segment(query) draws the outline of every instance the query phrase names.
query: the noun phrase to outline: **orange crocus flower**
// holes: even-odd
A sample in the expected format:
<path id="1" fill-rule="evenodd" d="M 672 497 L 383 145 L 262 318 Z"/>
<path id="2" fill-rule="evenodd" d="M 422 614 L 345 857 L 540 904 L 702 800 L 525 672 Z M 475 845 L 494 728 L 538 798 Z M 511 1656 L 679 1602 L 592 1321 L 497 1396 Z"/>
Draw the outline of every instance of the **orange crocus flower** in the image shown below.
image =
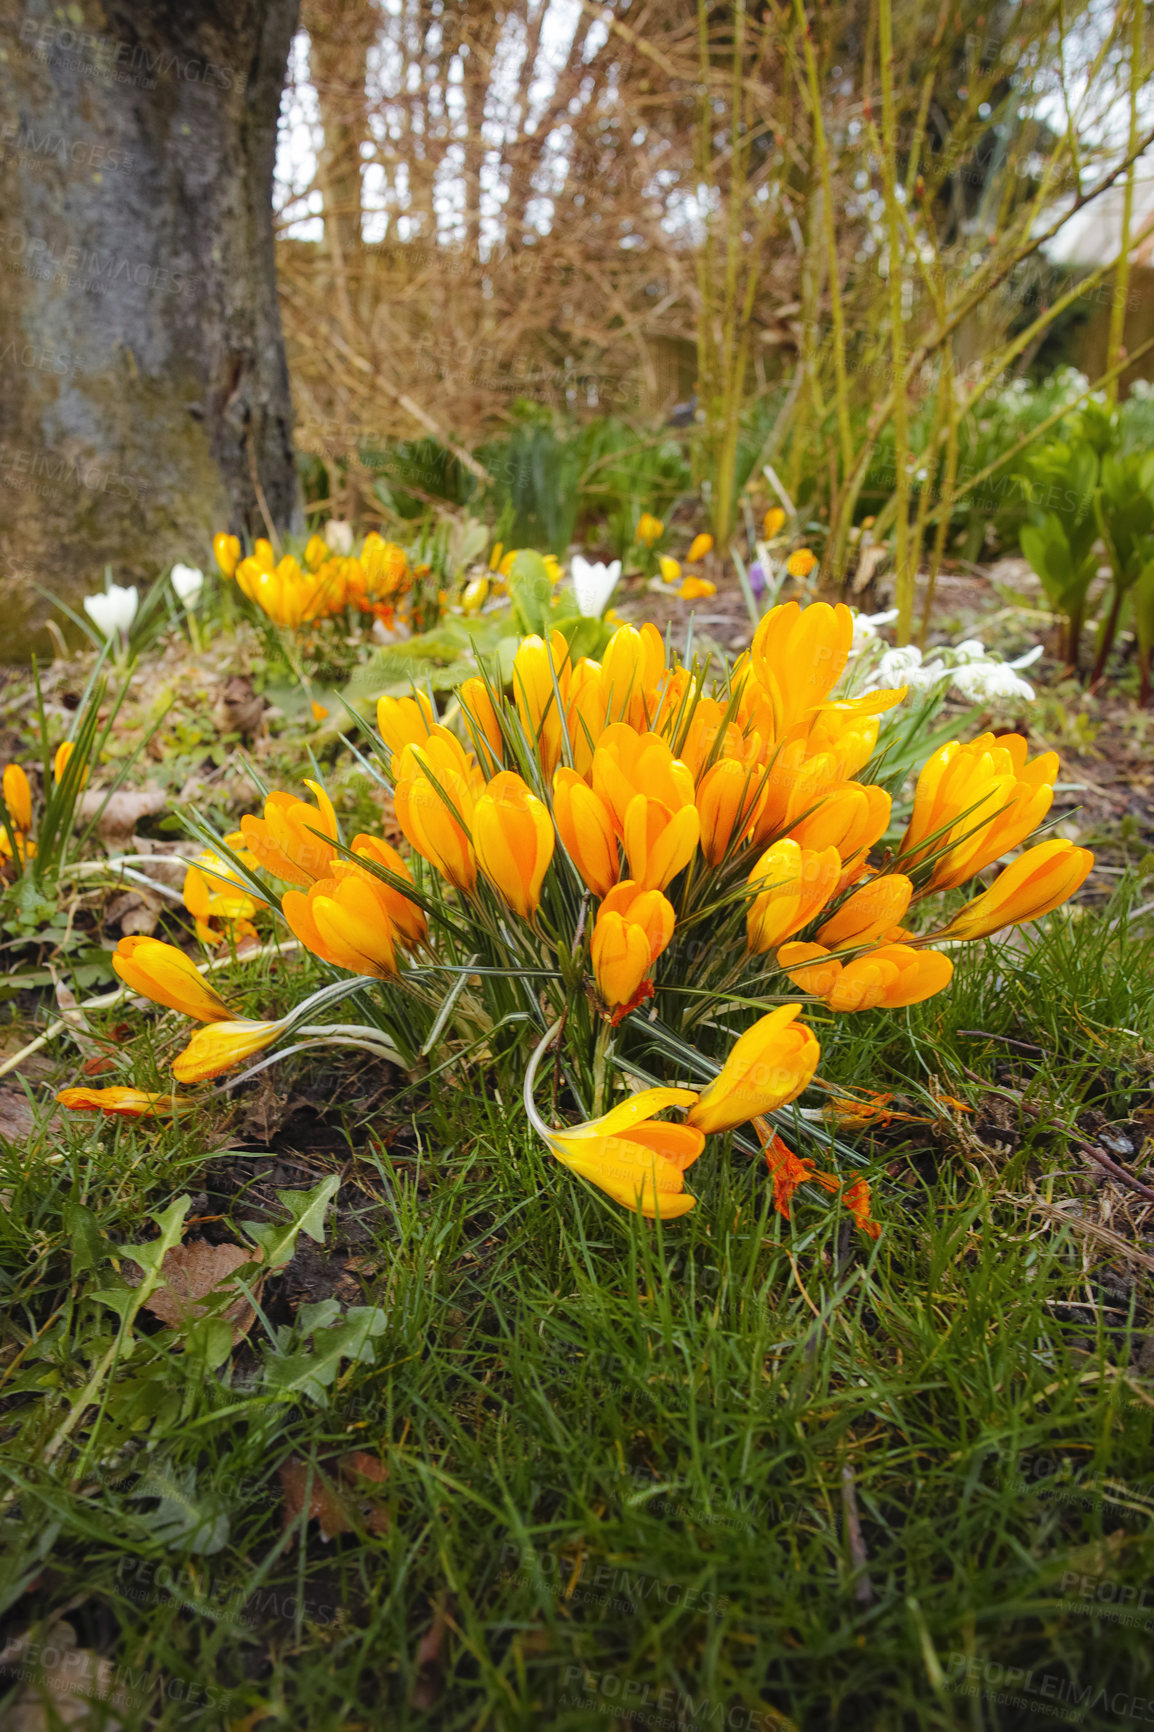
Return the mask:
<path id="1" fill-rule="evenodd" d="M 532 793 L 521 776 L 508 770 L 495 775 L 475 804 L 472 820 L 473 847 L 478 865 L 511 908 L 524 919 L 532 919 L 539 906 L 543 881 L 554 851 L 555 831 L 547 807 Z"/>
<path id="2" fill-rule="evenodd" d="M 977 939 L 1011 925 L 1036 920 L 1066 901 L 1082 886 L 1094 863 L 1094 854 L 1065 840 L 1052 839 L 1027 850 L 1002 871 L 989 889 L 965 905 L 940 935 L 960 939 Z"/>
<path id="3" fill-rule="evenodd" d="M 762 854 L 749 875 L 748 884 L 754 893 L 747 910 L 747 933 L 750 950 L 760 955 L 777 946 L 813 920 L 836 891 L 842 864 L 836 848 L 830 847 L 820 851 L 803 849 L 794 841 L 787 839 L 775 843 Z"/>
<path id="4" fill-rule="evenodd" d="M 820 1044 L 810 1029 L 799 1021 L 800 1005 L 786 1004 L 763 1016 L 741 1035 L 730 1052 L 719 1075 L 708 1085 L 689 1114 L 689 1122 L 708 1134 L 727 1131 L 789 1103 L 808 1087 L 820 1057 Z"/>
<path id="5" fill-rule="evenodd" d="M 288 792 L 275 791 L 267 796 L 262 819 L 248 813 L 241 817 L 240 828 L 245 844 L 260 866 L 282 881 L 304 888 L 326 875 L 337 852 L 333 845 L 339 833 L 335 811 L 323 787 L 316 781 L 306 779 L 305 784 L 317 798 L 316 808 Z"/>

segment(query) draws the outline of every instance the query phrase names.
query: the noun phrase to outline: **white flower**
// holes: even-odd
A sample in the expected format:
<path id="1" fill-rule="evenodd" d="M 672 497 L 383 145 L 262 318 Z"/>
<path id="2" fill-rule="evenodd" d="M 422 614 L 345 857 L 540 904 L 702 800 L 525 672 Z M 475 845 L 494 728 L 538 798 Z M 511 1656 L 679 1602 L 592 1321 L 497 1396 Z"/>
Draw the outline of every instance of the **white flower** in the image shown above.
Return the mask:
<path id="1" fill-rule="evenodd" d="M 1043 653 L 1043 645 L 1037 644 L 1029 651 L 1006 664 L 1010 668 L 1019 670 L 1030 666 L 1040 659 Z"/>
<path id="2" fill-rule="evenodd" d="M 877 637 L 879 627 L 891 623 L 898 617 L 898 609 L 894 608 L 871 616 L 855 611 L 853 618 L 853 651 L 859 651 L 868 643 Z"/>
<path id="3" fill-rule="evenodd" d="M 939 659 L 921 667 L 913 669 L 905 676 L 904 680 L 895 683 L 906 683 L 914 690 L 928 690 L 949 676 L 950 671 Z"/>
<path id="4" fill-rule="evenodd" d="M 178 598 L 186 608 L 196 606 L 204 584 L 204 575 L 201 570 L 181 563 L 175 563 L 171 571 L 171 584 Z"/>
<path id="5" fill-rule="evenodd" d="M 346 556 L 351 555 L 354 538 L 352 523 L 341 520 L 329 520 L 324 532 L 324 540 L 331 551 L 337 554 Z"/>
<path id="6" fill-rule="evenodd" d="M 954 670 L 953 687 L 968 701 L 977 703 L 1000 699 L 1017 698 L 1033 701 L 1036 693 L 1029 683 L 1019 677 L 1010 665 L 997 662 L 972 662 Z"/>
<path id="7" fill-rule="evenodd" d="M 84 610 L 108 640 L 118 633 L 126 637 L 136 614 L 138 605 L 138 591 L 136 586 L 123 587 L 113 584 L 106 593 L 98 593 L 85 597 L 83 603 Z"/>
<path id="8" fill-rule="evenodd" d="M 983 643 L 979 640 L 973 639 L 964 641 L 955 646 L 953 651 L 956 664 L 974 663 L 984 661 L 987 657 L 987 652 Z"/>
<path id="9" fill-rule="evenodd" d="M 621 574 L 621 560 L 616 560 L 607 566 L 603 563 L 590 563 L 578 554 L 571 561 L 571 574 L 579 612 L 585 617 L 599 617 L 607 605 Z"/>
<path id="10" fill-rule="evenodd" d="M 921 668 L 922 652 L 917 646 L 907 645 L 886 650 L 880 659 L 877 670 L 877 677 L 880 689 L 885 689 L 908 683 L 911 675 Z"/>

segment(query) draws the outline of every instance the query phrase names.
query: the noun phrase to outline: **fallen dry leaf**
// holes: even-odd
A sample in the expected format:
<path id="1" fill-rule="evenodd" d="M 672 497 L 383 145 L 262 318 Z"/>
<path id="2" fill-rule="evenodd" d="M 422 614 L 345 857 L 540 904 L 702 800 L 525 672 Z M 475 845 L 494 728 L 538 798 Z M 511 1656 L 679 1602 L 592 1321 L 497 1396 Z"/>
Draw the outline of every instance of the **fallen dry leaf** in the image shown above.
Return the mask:
<path id="1" fill-rule="evenodd" d="M 161 910 L 161 901 L 159 897 L 145 892 L 133 890 L 125 892 L 111 901 L 104 910 L 104 921 L 106 925 L 119 924 L 122 936 L 152 936 L 159 921 Z"/>
<path id="2" fill-rule="evenodd" d="M 307 1521 L 318 1520 L 322 1539 L 326 1541 L 339 1534 L 354 1531 L 354 1524 L 340 1494 L 325 1477 L 319 1468 L 297 1458 L 290 1458 L 279 1469 L 284 1501 L 283 1526 L 287 1529 L 303 1510 L 307 1487 L 309 1498 Z"/>
<path id="3" fill-rule="evenodd" d="M 411 1707 L 425 1712 L 433 1706 L 442 1692 L 444 1679 L 441 1652 L 445 1628 L 445 1610 L 443 1597 L 439 1597 L 434 1610 L 433 1623 L 419 1641 L 416 1652 L 417 1675 L 410 1696 Z"/>
<path id="4" fill-rule="evenodd" d="M 240 733 L 245 739 L 253 736 L 260 730 L 265 708 L 265 698 L 255 692 L 252 682 L 246 675 L 233 675 L 220 691 L 216 718 L 223 733 Z"/>
<path id="5" fill-rule="evenodd" d="M 81 826 L 96 820 L 95 826 L 98 837 L 107 844 L 121 844 L 128 841 L 137 825 L 144 818 L 160 814 L 168 808 L 169 796 L 162 788 L 146 788 L 141 790 L 118 790 L 110 794 L 94 791 L 86 792 L 79 801 L 78 818 Z"/>
<path id="6" fill-rule="evenodd" d="M 0 1652 L 0 1676 L 16 1675 L 23 1683 L 19 1695 L 5 1706 L 4 1732 L 49 1732 L 61 1726 L 79 1728 L 94 1724 L 97 1718 L 105 1732 L 118 1732 L 124 1723 L 121 1717 L 144 1708 L 144 1700 L 118 1682 L 115 1662 L 88 1649 L 78 1648 L 75 1628 L 65 1620 L 46 1626 L 37 1626 L 8 1642 Z M 100 1702 L 103 1712 L 94 1716 L 92 1703 Z"/>
<path id="7" fill-rule="evenodd" d="M 202 1240 L 190 1240 L 169 1250 L 160 1265 L 164 1281 L 144 1303 L 144 1308 L 174 1328 L 186 1327 L 207 1312 L 206 1299 L 219 1289 L 230 1285 L 229 1279 L 239 1266 L 260 1260 L 260 1253 L 230 1242 L 214 1245 Z M 246 1335 L 254 1320 L 255 1314 L 247 1298 L 239 1295 L 220 1315 L 232 1324 L 234 1344 Z"/>
<path id="8" fill-rule="evenodd" d="M 0 1137 L 12 1141 L 21 1141 L 32 1133 L 34 1123 L 32 1111 L 22 1090 L 11 1088 L 0 1088 Z"/>

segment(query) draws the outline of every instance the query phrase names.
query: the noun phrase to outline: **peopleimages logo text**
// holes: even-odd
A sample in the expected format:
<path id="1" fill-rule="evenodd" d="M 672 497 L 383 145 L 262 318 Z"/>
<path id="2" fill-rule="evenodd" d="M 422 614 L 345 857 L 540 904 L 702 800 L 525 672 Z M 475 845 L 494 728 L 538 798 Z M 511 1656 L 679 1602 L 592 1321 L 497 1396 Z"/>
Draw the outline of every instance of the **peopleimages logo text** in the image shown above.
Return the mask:
<path id="1" fill-rule="evenodd" d="M 21 25 L 19 38 L 22 45 L 38 56 L 53 54 L 81 56 L 98 71 L 132 74 L 153 80 L 160 77 L 227 90 L 233 83 L 233 69 L 219 66 L 193 55 L 182 55 L 173 49 L 161 48 L 153 51 L 142 44 L 26 18 Z"/>

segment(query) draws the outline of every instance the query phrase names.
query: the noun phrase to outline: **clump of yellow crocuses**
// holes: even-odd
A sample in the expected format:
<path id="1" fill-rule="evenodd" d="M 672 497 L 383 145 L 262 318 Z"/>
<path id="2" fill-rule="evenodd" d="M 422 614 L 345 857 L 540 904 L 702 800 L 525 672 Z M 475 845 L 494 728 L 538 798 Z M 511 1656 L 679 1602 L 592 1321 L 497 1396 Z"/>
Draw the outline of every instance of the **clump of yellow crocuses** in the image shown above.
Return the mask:
<path id="1" fill-rule="evenodd" d="M 365 833 L 344 844 L 337 815 L 318 781 L 307 784 L 316 804 L 276 791 L 218 854 L 236 870 L 221 890 L 261 896 L 336 980 L 317 995 L 354 996 L 365 1022 L 299 1027 L 301 1010 L 275 1022 L 239 1018 L 188 958 L 153 940 L 123 940 L 115 966 L 129 987 L 204 1024 L 173 1065 L 178 1082 L 204 1081 L 275 1045 L 288 1030 L 396 1053 L 408 1065 L 479 1062 L 523 1082 L 526 1109 L 551 1155 L 623 1207 L 672 1218 L 695 1206 L 685 1178 L 713 1138 L 765 1150 L 781 1212 L 804 1180 L 837 1191 L 842 1181 L 793 1153 L 772 1127 L 813 1084 L 823 1050 L 804 1012 L 815 1013 L 829 1054 L 841 1016 L 907 1008 L 946 988 L 954 968 L 949 948 L 1047 913 L 1079 889 L 1094 861 L 1088 851 L 1054 838 L 1026 850 L 955 914 L 926 914 L 936 894 L 956 890 L 1025 842 L 1049 812 L 1059 762 L 1015 734 L 945 744 L 917 775 L 908 816 L 870 775 L 883 723 L 896 729 L 904 688 L 855 696 L 843 687 L 854 636 L 848 607 L 792 602 L 773 608 L 759 623 L 749 652 L 712 682 L 704 665 L 672 663 L 654 626 L 620 626 L 599 661 L 574 656 L 564 634 L 522 640 L 503 679 L 493 667 L 467 679 L 440 714 L 425 692 L 379 700 L 377 760 L 406 848 Z M 537 1070 L 555 1047 L 551 1120 L 533 1098 Z M 847 1210 L 872 1235 L 868 1189 L 861 1180 L 843 1192 Z M 661 526 L 644 520 L 638 535 L 653 545 Z"/>

